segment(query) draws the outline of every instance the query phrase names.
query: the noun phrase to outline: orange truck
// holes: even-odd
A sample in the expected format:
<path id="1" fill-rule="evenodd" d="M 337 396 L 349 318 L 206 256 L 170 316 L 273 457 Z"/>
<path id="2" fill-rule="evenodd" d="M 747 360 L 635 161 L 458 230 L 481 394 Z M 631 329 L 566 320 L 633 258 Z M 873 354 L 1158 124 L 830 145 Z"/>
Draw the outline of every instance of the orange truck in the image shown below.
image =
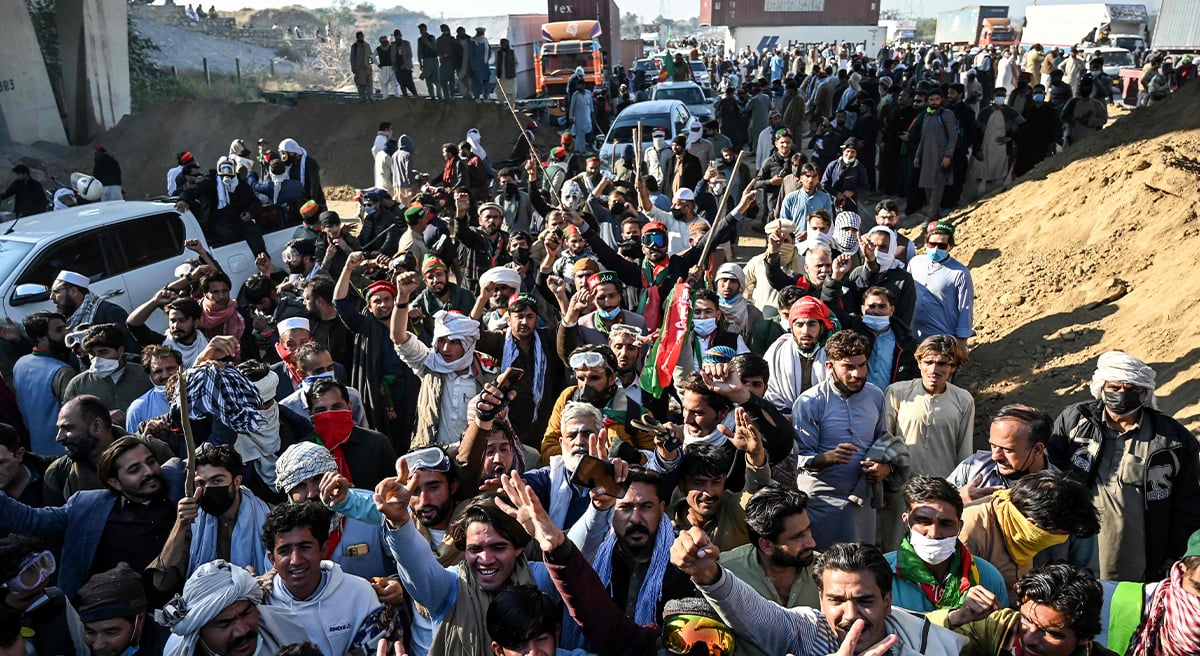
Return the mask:
<path id="1" fill-rule="evenodd" d="M 542 43 L 534 43 L 534 68 L 536 93 L 540 97 L 566 100 L 569 79 L 578 67 L 583 67 L 585 79 L 598 87 L 602 86 L 605 80 L 604 58 L 598 38 L 602 32 L 601 23 L 595 20 L 577 20 L 546 23 L 542 25 Z"/>

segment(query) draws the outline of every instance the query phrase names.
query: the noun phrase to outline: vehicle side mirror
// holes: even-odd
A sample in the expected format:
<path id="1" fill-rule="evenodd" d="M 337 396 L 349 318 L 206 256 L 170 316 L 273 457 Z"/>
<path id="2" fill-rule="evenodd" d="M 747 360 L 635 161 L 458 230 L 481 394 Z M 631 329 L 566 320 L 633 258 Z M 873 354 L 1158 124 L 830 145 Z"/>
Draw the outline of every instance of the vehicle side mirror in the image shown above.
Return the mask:
<path id="1" fill-rule="evenodd" d="M 47 286 L 33 283 L 26 283 L 17 286 L 11 304 L 15 306 L 30 303 L 48 300 L 49 296 L 49 290 Z"/>

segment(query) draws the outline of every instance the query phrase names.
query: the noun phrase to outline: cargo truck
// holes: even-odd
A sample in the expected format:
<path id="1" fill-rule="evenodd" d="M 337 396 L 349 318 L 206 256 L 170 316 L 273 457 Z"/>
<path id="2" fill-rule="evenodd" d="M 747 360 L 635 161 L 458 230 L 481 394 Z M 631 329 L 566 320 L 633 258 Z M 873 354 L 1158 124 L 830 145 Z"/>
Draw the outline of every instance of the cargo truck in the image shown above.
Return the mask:
<path id="1" fill-rule="evenodd" d="M 1145 4 L 1086 3 L 1082 4 L 1040 4 L 1027 6 L 1025 12 L 1025 25 L 1021 35 L 1021 45 L 1028 47 L 1038 43 L 1047 48 L 1068 48 L 1076 46 L 1102 46 L 1122 48 L 1131 51 L 1147 49 L 1148 29 L 1148 14 Z M 1178 19 L 1178 23 L 1185 23 L 1188 16 L 1194 17 L 1197 10 L 1195 0 L 1185 0 L 1178 5 L 1191 9 Z M 1172 22 L 1160 13 L 1159 25 Z"/>
<path id="2" fill-rule="evenodd" d="M 1195 0 L 1163 0 L 1155 26 L 1152 43 L 1155 49 L 1167 53 L 1200 53 L 1200 15 Z"/>
<path id="3" fill-rule="evenodd" d="M 916 37 L 917 27 L 917 23 L 915 19 L 882 19 L 878 21 L 878 26 L 887 28 L 887 34 L 886 38 L 889 43 L 893 43 L 914 41 Z"/>
<path id="4" fill-rule="evenodd" d="M 579 67 L 583 68 L 585 81 L 590 81 L 599 88 L 605 83 L 604 59 L 599 40 L 602 30 L 600 22 L 592 20 L 548 22 L 542 25 L 543 42 L 534 44 L 534 65 L 535 89 L 538 97 L 566 100 L 569 79 Z"/>
<path id="5" fill-rule="evenodd" d="M 1011 46 L 1017 42 L 1017 32 L 1008 18 L 1008 6 L 984 5 L 969 5 L 956 10 L 941 12 L 938 18 L 934 42 L 940 45 L 956 47 L 967 46 Z"/>

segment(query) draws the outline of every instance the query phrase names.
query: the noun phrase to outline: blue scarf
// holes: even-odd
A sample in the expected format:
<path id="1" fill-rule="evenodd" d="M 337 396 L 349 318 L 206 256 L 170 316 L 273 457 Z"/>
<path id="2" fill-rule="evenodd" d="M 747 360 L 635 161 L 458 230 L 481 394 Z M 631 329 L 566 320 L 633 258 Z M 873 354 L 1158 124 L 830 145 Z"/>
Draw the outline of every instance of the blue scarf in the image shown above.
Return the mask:
<path id="1" fill-rule="evenodd" d="M 543 349 L 540 334 L 535 331 L 533 349 L 534 353 L 533 392 L 534 399 L 533 420 L 537 421 L 540 404 L 543 396 L 547 365 L 545 353 Z M 503 371 L 511 367 L 521 353 L 510 328 L 505 334 L 504 350 L 500 370 Z"/>
<path id="2" fill-rule="evenodd" d="M 270 509 L 266 503 L 258 498 L 243 485 L 240 489 L 241 498 L 230 546 L 230 563 L 239 567 L 251 565 L 259 576 L 272 569 L 261 541 L 261 531 Z M 217 559 L 218 518 L 201 510 L 193 525 L 187 573 L 189 577 L 200 565 Z"/>
<path id="3" fill-rule="evenodd" d="M 662 513 L 654 547 L 648 569 L 638 596 L 634 620 L 639 625 L 657 624 L 657 606 L 661 594 L 664 575 L 670 559 L 670 550 L 675 538 L 674 528 L 667 514 Z M 615 532 L 610 528 L 604 541 L 599 548 L 593 562 L 593 569 L 611 595 L 612 561 L 617 538 Z"/>

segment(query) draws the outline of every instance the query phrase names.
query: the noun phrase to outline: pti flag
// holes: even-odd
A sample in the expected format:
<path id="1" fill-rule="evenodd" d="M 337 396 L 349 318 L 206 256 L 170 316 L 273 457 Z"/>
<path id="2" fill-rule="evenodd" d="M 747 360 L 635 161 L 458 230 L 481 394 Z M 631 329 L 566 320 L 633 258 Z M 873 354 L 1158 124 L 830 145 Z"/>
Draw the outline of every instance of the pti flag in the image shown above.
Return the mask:
<path id="1" fill-rule="evenodd" d="M 690 287 L 685 281 L 679 280 L 666 299 L 667 313 L 661 325 L 659 335 L 648 354 L 647 360 L 654 364 L 643 369 L 640 384 L 641 388 L 656 398 L 661 398 L 664 388 L 672 383 L 672 374 L 691 330 Z"/>

